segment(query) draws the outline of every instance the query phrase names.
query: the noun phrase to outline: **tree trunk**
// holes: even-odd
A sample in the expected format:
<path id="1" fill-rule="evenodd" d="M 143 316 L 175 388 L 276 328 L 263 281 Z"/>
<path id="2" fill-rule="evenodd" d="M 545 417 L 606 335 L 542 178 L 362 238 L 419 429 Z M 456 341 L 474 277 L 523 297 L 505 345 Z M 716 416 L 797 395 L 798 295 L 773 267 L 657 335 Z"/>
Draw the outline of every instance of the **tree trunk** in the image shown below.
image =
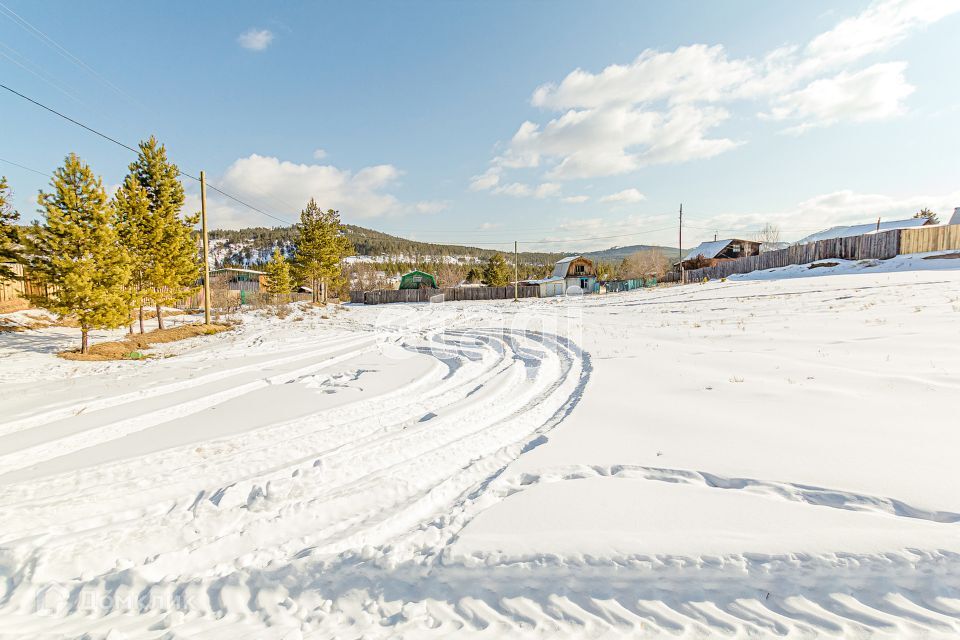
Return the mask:
<path id="1" fill-rule="evenodd" d="M 82 337 L 81 348 L 81 354 L 89 354 L 89 338 L 88 333 L 89 329 L 85 326 L 81 326 Z"/>
<path id="2" fill-rule="evenodd" d="M 142 304 L 139 307 L 139 325 L 141 335 L 145 332 L 145 328 L 144 323 L 145 323 L 144 314 L 144 308 Z"/>
<path id="3" fill-rule="evenodd" d="M 327 293 L 326 282 L 324 281 L 320 283 L 321 293 L 321 300 L 323 304 L 327 304 Z"/>
<path id="4" fill-rule="evenodd" d="M 133 310 L 131 310 L 129 319 L 128 324 L 128 335 L 134 335 L 135 331 L 134 332 L 135 316 Z"/>
<path id="5" fill-rule="evenodd" d="M 316 304 L 319 300 L 318 282 L 315 278 L 312 282 L 312 302 Z"/>
<path id="6" fill-rule="evenodd" d="M 162 309 L 161 305 L 157 304 L 156 306 L 158 325 L 158 329 L 162 330 L 165 328 L 164 326 L 162 314 Z"/>

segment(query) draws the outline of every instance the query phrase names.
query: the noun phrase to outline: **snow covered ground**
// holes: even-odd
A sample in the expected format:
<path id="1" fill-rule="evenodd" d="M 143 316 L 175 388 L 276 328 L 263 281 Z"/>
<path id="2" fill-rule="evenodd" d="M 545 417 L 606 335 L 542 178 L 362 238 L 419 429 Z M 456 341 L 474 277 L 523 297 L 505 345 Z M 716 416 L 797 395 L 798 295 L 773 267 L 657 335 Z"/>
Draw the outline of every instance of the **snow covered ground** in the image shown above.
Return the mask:
<path id="1" fill-rule="evenodd" d="M 0 638 L 226 638 L 881 637 L 955 637 L 960 634 L 960 260 L 910 256 L 880 263 L 842 263 L 832 268 L 793 267 L 719 282 L 591 297 L 513 302 L 351 306 L 332 312 L 305 306 L 284 319 L 252 314 L 233 332 L 166 346 L 147 362 L 85 363 L 60 361 L 51 354 L 76 337 L 66 328 L 0 335 Z"/>

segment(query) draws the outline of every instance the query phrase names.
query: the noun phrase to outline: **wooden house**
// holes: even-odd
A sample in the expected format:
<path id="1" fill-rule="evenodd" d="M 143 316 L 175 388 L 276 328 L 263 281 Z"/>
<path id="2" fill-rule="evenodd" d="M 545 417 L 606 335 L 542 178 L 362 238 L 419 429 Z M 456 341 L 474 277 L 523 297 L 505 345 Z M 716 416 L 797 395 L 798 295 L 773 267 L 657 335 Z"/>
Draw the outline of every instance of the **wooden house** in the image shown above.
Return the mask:
<path id="1" fill-rule="evenodd" d="M 739 258 L 759 255 L 761 251 L 761 242 L 733 238 L 713 241 L 704 242 L 693 249 L 683 258 L 682 265 L 685 270 L 714 266 L 720 262 Z M 675 265 L 678 269 L 681 262 Z"/>
<path id="2" fill-rule="evenodd" d="M 591 260 L 578 255 L 566 257 L 556 263 L 550 277 L 542 279 L 522 281 L 522 285 L 536 286 L 540 288 L 539 297 L 551 297 L 565 294 L 572 291 L 587 293 L 592 293 L 597 281 L 595 265 Z"/>
<path id="3" fill-rule="evenodd" d="M 267 276 L 265 272 L 250 269 L 231 267 L 212 269 L 210 271 L 211 283 L 224 283 L 227 289 L 235 291 L 256 292 L 266 289 L 267 283 Z"/>

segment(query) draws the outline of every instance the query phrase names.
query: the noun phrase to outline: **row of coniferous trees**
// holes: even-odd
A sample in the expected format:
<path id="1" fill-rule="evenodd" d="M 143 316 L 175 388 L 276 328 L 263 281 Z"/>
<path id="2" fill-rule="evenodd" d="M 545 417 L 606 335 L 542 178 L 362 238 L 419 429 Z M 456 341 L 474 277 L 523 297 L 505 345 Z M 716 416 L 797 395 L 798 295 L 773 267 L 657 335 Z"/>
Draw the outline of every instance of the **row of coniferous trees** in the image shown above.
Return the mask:
<path id="1" fill-rule="evenodd" d="M 202 259 L 195 227 L 200 214 L 183 215 L 185 195 L 177 166 L 168 160 L 165 148 L 153 136 L 139 144 L 139 153 L 113 197 L 108 197 L 101 179 L 73 152 L 52 175 L 49 190 L 39 192 L 38 203 L 44 219 L 25 228 L 15 226 L 20 215 L 10 206 L 7 180 L 0 177 L 0 262 L 21 262 L 28 267 L 33 280 L 53 287 L 55 295 L 33 298 L 34 303 L 59 315 L 76 318 L 81 330 L 81 352 L 88 353 L 90 329 L 123 327 L 138 316 L 141 333 L 144 329 L 144 309 L 156 308 L 159 329 L 164 329 L 161 309 L 187 297 L 198 289 L 202 272 Z M 322 211 L 313 199 L 301 213 L 293 264 L 277 253 L 267 268 L 271 293 L 289 293 L 299 282 L 311 287 L 315 298 L 341 278 L 341 258 L 353 251 L 341 230 L 338 211 Z M 0 265 L 0 277 L 13 277 L 13 273 Z"/>

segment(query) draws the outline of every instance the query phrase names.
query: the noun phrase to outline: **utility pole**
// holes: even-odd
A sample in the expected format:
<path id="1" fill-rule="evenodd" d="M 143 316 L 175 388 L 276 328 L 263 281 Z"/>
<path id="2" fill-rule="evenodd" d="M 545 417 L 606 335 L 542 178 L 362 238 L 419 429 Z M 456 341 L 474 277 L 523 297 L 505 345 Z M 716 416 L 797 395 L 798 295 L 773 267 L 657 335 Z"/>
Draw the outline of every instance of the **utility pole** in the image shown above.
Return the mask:
<path id="1" fill-rule="evenodd" d="M 518 244 L 515 240 L 515 292 L 514 301 L 517 302 L 518 300 L 518 285 L 519 271 L 518 248 Z"/>
<path id="2" fill-rule="evenodd" d="M 683 254 L 682 243 L 682 204 L 681 202 L 679 213 L 679 233 L 678 244 L 680 272 L 680 283 L 683 284 L 684 280 Z"/>
<path id="3" fill-rule="evenodd" d="M 878 217 L 877 226 L 877 232 L 881 231 L 880 230 L 881 219 L 882 218 Z"/>
<path id="4" fill-rule="evenodd" d="M 209 258 L 209 248 L 206 206 L 206 192 L 205 175 L 204 171 L 200 171 L 201 200 L 202 239 L 203 261 L 203 284 L 204 312 L 205 324 L 209 325 L 211 321 L 210 302 L 210 283 Z"/>

